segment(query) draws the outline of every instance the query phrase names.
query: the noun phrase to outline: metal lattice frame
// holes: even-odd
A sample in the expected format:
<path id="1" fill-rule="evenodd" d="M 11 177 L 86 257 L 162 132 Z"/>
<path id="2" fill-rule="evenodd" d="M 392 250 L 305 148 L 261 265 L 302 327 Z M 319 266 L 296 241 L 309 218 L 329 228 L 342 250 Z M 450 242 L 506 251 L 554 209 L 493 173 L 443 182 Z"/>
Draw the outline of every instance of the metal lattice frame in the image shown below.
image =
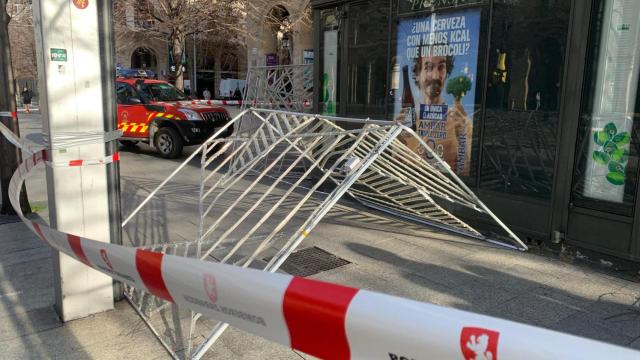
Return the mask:
<path id="1" fill-rule="evenodd" d="M 479 231 L 456 216 L 452 210 L 457 205 L 493 218 L 505 231 L 516 248 L 527 248 L 465 185 L 410 129 L 393 122 L 347 119 L 273 110 L 248 109 L 230 123 L 244 121 L 252 129 L 247 135 L 207 141 L 199 150 L 201 154 L 201 176 L 199 196 L 200 225 L 198 240 L 184 244 L 158 244 L 153 250 L 275 272 L 324 217 L 346 193 L 366 205 L 399 216 L 492 242 Z M 126 295 L 174 357 L 199 359 L 226 329 L 227 324 L 212 322 L 195 313 L 188 315 L 188 328 L 172 329 L 173 334 L 180 334 L 182 340 L 160 336 L 154 325 L 173 306 L 137 290 L 129 289 Z M 427 163 L 402 142 L 408 137 L 414 137 L 420 145 L 436 159 L 433 164 Z M 356 130 L 346 130 L 337 123 L 348 122 Z M 203 329 L 210 329 L 202 342 L 198 340 Z M 319 191 L 323 186 L 332 188 L 330 192 Z M 171 309 L 174 314 L 180 309 Z"/>
<path id="2" fill-rule="evenodd" d="M 297 112 L 302 113 L 310 111 L 312 107 L 313 89 L 313 64 L 300 64 L 296 65 L 266 66 L 253 67 L 248 70 L 246 81 L 246 91 L 244 100 L 242 104 L 242 110 L 252 107 Z M 238 133 L 247 136 L 256 130 L 255 125 L 240 121 L 236 127 Z M 289 177 L 298 175 L 305 172 L 307 163 L 303 160 L 296 169 L 292 171 Z M 280 171 L 293 161 L 289 156 L 283 156 L 276 170 Z M 268 162 L 272 159 L 266 158 L 263 162 Z M 237 164 L 233 163 L 234 169 Z"/>
<path id="3" fill-rule="evenodd" d="M 243 103 L 243 110 L 250 106 L 268 109 L 276 109 L 299 112 L 305 112 L 310 109 L 313 92 L 313 64 L 303 64 L 301 65 L 263 66 L 250 68 L 247 74 L 246 91 Z"/>

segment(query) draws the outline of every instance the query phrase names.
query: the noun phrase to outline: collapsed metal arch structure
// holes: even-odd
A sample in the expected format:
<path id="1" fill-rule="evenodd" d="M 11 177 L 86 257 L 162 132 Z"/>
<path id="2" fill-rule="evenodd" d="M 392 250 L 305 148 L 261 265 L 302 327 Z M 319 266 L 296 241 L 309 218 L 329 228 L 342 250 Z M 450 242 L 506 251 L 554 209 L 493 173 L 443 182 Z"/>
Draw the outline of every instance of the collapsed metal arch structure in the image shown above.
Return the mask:
<path id="1" fill-rule="evenodd" d="M 210 138 L 184 164 L 200 154 L 200 183 L 198 206 L 200 216 L 197 239 L 191 242 L 155 244 L 144 248 L 165 253 L 275 272 L 312 232 L 328 213 L 347 195 L 364 205 L 398 217 L 520 250 L 527 250 L 526 245 L 503 223 L 491 211 L 412 130 L 395 122 L 331 117 L 278 110 L 249 108 L 233 119 L 227 126 L 243 126 L 235 136 L 225 139 Z M 180 312 L 175 306 L 142 291 L 128 288 L 127 297 L 172 355 L 176 358 L 200 358 L 227 328 L 227 324 L 212 322 L 195 313 L 179 315 L 182 320 L 171 329 L 167 329 L 167 323 L 158 320 Z M 495 239 L 464 220 L 458 211 L 461 207 L 493 221 L 505 233 L 503 238 Z M 429 162 L 405 145 L 407 137 L 416 140 L 422 152 L 431 154 L 434 161 Z M 138 213 L 139 207 L 125 223 Z"/>

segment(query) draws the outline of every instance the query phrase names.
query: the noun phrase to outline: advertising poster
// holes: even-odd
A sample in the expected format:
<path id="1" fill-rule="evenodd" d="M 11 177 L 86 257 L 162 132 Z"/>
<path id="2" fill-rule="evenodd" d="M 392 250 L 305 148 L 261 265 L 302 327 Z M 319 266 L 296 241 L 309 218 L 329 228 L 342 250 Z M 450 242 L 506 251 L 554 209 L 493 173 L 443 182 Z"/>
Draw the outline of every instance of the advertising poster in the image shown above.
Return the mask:
<path id="1" fill-rule="evenodd" d="M 323 66 L 323 70 L 321 82 L 322 86 L 322 115 L 336 115 L 336 84 L 338 53 L 338 30 L 328 30 L 324 32 L 324 43 Z"/>
<path id="2" fill-rule="evenodd" d="M 266 66 L 277 66 L 278 64 L 278 58 L 277 54 L 273 53 L 270 53 L 265 55 L 266 59 Z"/>
<path id="3" fill-rule="evenodd" d="M 459 175 L 469 175 L 473 126 L 473 114 L 475 110 L 475 100 L 481 15 L 480 8 L 462 11 L 433 14 L 401 20 L 398 29 L 398 43 L 395 60 L 393 66 L 398 90 L 395 101 L 394 118 L 413 128 L 423 141 Z M 428 161 L 433 161 L 432 157 L 419 147 L 418 141 L 406 137 L 403 141 Z"/>
<path id="4" fill-rule="evenodd" d="M 638 56 L 638 44 L 640 44 L 640 30 L 637 23 L 637 15 L 640 11 L 640 2 L 630 2 L 622 0 L 606 2 L 602 32 L 600 36 L 600 50 L 596 75 L 593 112 L 590 117 L 592 131 L 586 156 L 585 183 L 583 195 L 590 198 L 616 203 L 623 203 L 627 178 L 627 168 L 629 163 L 631 136 L 633 127 L 640 75 L 640 60 Z"/>

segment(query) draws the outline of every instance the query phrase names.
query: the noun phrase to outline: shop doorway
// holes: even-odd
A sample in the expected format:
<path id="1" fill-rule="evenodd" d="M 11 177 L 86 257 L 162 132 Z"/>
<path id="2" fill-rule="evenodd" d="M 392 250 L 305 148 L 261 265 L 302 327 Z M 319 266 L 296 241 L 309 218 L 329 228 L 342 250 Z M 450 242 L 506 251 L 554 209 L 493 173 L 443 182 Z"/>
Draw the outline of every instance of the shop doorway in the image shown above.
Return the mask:
<path id="1" fill-rule="evenodd" d="M 640 3 L 620 0 L 595 0 L 592 11 L 591 30 L 584 78 L 583 93 L 575 152 L 575 160 L 566 228 L 567 241 L 602 252 L 631 259 L 640 259 L 640 203 L 638 199 L 639 160 L 640 148 L 640 28 L 637 21 L 640 16 Z"/>

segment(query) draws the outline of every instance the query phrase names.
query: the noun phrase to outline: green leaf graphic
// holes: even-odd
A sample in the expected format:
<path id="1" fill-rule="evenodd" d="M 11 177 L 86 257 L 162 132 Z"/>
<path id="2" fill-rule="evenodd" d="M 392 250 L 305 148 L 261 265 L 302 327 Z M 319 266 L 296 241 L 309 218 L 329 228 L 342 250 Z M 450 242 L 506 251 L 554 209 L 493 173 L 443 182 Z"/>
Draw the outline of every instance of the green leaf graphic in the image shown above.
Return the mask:
<path id="1" fill-rule="evenodd" d="M 624 185 L 625 181 L 625 176 L 623 173 L 615 172 L 611 172 L 607 174 L 607 179 L 611 184 L 616 185 Z"/>
<path id="2" fill-rule="evenodd" d="M 602 165 L 606 165 L 608 164 L 610 160 L 610 156 L 606 153 L 601 151 L 594 151 L 592 156 L 595 162 Z"/>
<path id="3" fill-rule="evenodd" d="M 329 74 L 325 73 L 322 76 L 322 81 L 323 91 L 322 102 L 326 102 L 328 101 L 330 96 L 329 93 L 328 87 L 330 78 L 329 79 Z"/>
<path id="4" fill-rule="evenodd" d="M 625 166 L 620 163 L 614 161 L 610 161 L 608 165 L 608 168 L 610 172 L 616 172 L 624 174 L 625 172 Z"/>
<path id="5" fill-rule="evenodd" d="M 612 141 L 608 141 L 603 147 L 602 150 L 607 153 L 611 153 L 617 150 L 618 150 L 618 146 Z"/>
<path id="6" fill-rule="evenodd" d="M 606 124 L 603 130 L 608 136 L 610 140 L 611 139 L 617 134 L 617 128 L 613 122 Z"/>
<path id="7" fill-rule="evenodd" d="M 602 131 L 597 131 L 595 132 L 594 133 L 594 140 L 596 143 L 597 144 L 601 146 L 605 144 L 609 139 L 609 138 L 606 132 Z"/>
<path id="8" fill-rule="evenodd" d="M 618 134 L 611 140 L 614 142 L 618 145 L 625 145 L 630 143 L 631 139 L 631 138 L 628 132 L 625 132 Z"/>
<path id="9" fill-rule="evenodd" d="M 450 79 L 447 83 L 446 88 L 447 93 L 453 95 L 458 102 L 464 97 L 467 92 L 471 90 L 472 84 L 471 79 L 465 75 L 461 75 Z"/>
<path id="10" fill-rule="evenodd" d="M 622 164 L 626 163 L 628 159 L 629 154 L 628 150 L 619 148 L 611 153 L 610 156 L 611 160 Z"/>

